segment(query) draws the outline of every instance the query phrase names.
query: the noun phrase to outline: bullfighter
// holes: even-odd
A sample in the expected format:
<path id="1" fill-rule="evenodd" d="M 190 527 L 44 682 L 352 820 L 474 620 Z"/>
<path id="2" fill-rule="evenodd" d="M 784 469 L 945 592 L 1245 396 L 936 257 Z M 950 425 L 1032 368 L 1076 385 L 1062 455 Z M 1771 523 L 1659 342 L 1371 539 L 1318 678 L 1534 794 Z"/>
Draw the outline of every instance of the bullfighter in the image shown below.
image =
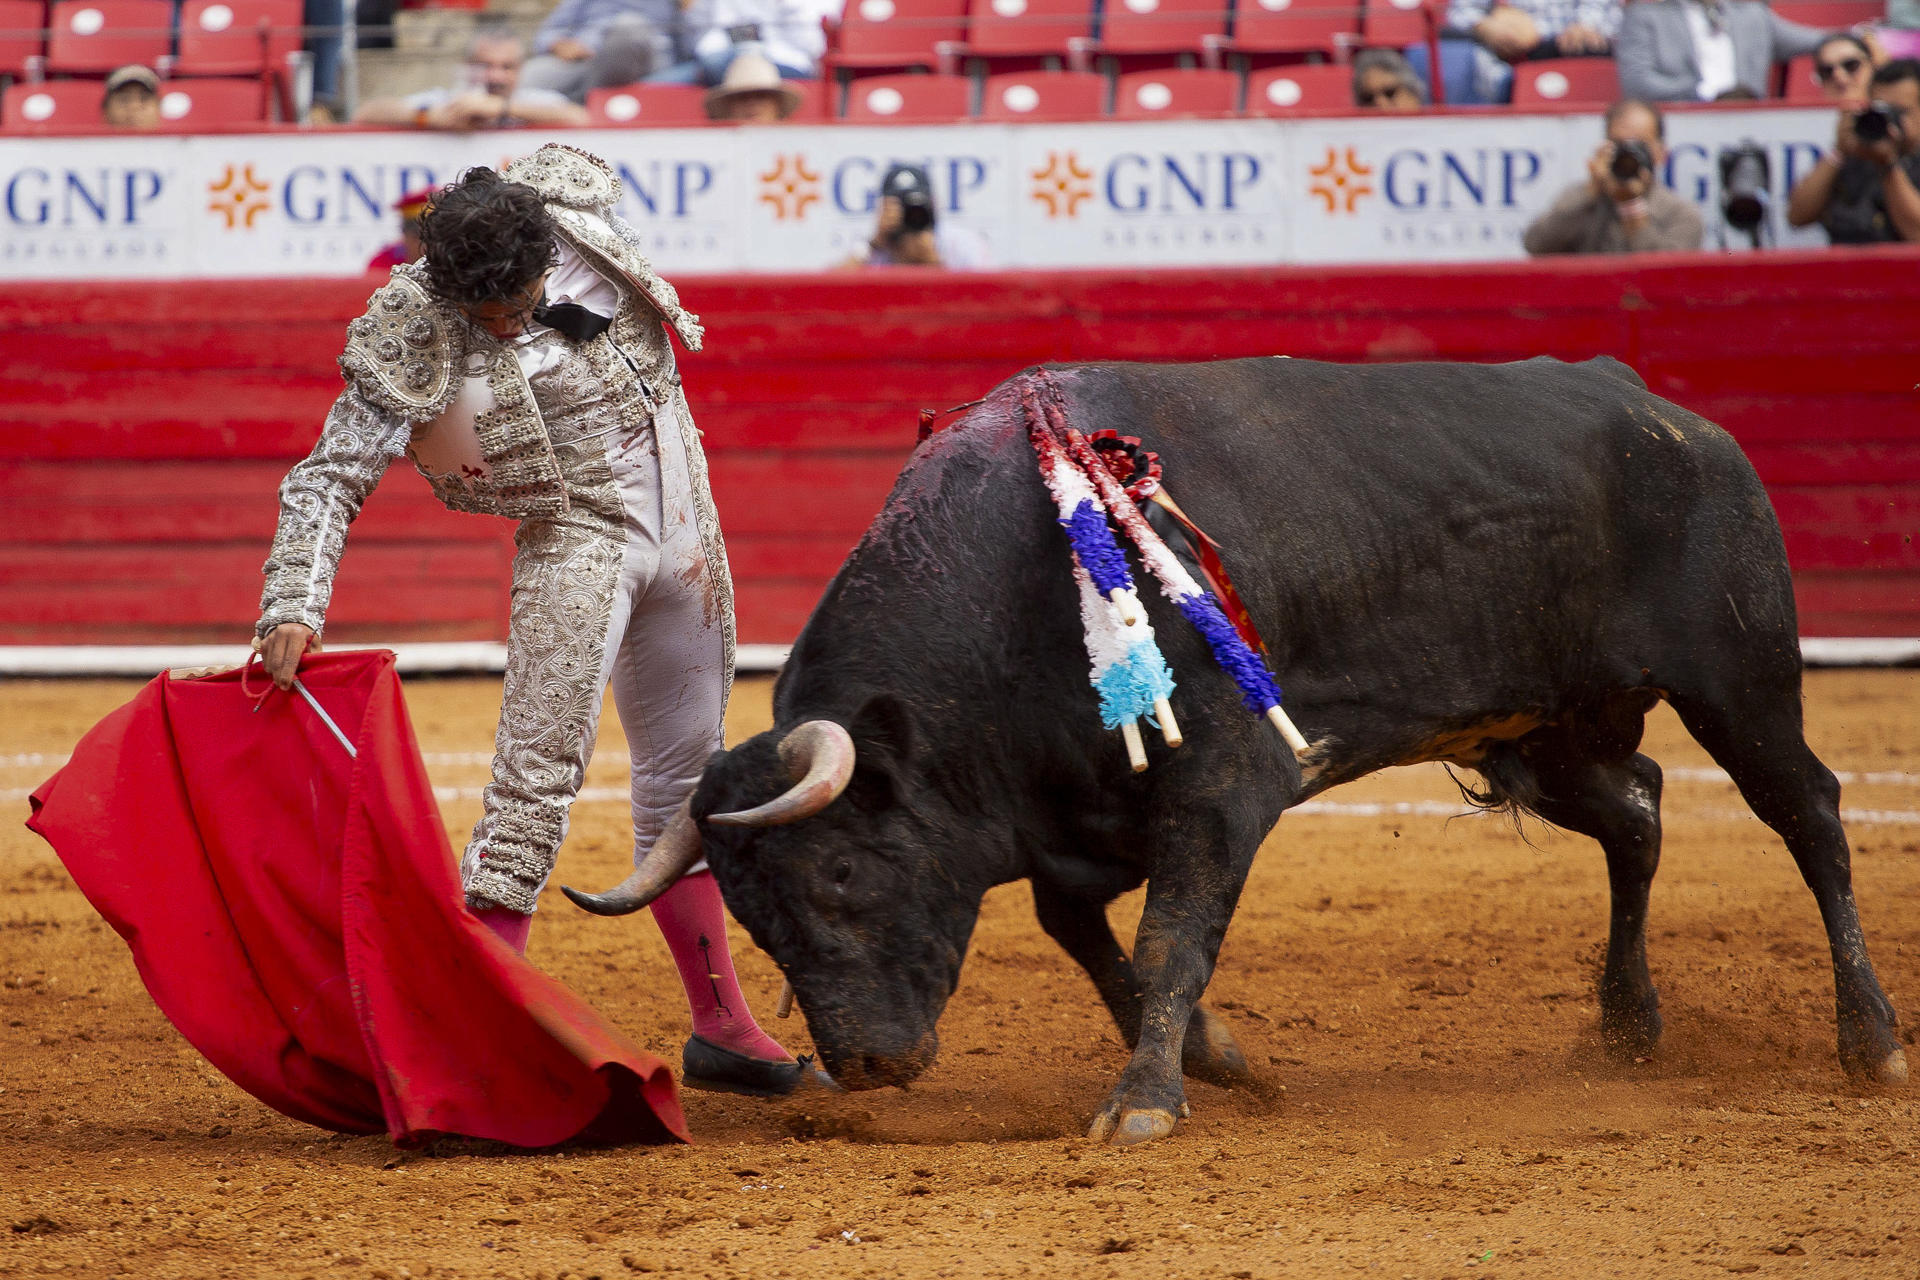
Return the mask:
<path id="1" fill-rule="evenodd" d="M 703 328 L 641 254 L 635 231 L 614 213 L 621 183 L 604 161 L 577 149 L 550 144 L 499 171 L 476 167 L 435 197 L 421 224 L 422 261 L 399 266 L 349 328 L 340 366 L 347 381 L 312 452 L 285 477 L 255 642 L 276 685 L 289 688 L 302 654 L 319 638 L 349 525 L 392 461 L 406 454 L 449 509 L 516 518 L 507 667 L 490 784 L 461 868 L 468 907 L 514 948 L 524 950 L 536 901 L 554 866 L 594 743 L 604 693 L 609 685 L 632 751 L 631 804 L 637 862 L 687 798 L 720 738 L 735 648 L 731 579 L 700 443 L 681 386 L 668 334 L 698 352 Z M 694 1030 L 683 1057 L 687 1084 L 757 1094 L 785 1094 L 798 1084 L 803 1067 L 755 1024 L 733 972 L 719 893 L 703 862 L 652 905 L 689 997 Z"/>

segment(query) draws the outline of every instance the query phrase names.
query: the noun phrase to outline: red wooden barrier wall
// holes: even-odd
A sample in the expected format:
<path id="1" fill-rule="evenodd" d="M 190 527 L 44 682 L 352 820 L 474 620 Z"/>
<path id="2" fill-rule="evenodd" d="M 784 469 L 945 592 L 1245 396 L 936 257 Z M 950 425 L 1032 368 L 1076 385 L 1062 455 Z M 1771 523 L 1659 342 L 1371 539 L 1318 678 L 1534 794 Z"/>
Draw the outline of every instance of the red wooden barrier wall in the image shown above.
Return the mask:
<path id="1" fill-rule="evenodd" d="M 1920 358 L 1920 249 L 1805 254 L 1658 257 L 1466 266 L 994 275 L 915 272 L 686 279 L 682 292 L 708 323 L 708 352 L 683 361 L 739 579 L 742 640 L 791 640 L 825 581 L 876 510 L 914 438 L 916 410 L 966 401 L 1033 361 L 1100 358 L 1185 360 L 1278 353 L 1346 360 L 1620 356 L 1659 392 L 1729 427 L 1753 456 L 1786 526 L 1807 634 L 1920 636 Z M 111 643 L 236 639 L 250 632 L 280 473 L 310 445 L 339 382 L 334 366 L 344 323 L 362 308 L 370 281 L 267 281 L 10 285 L 0 300 L 0 643 Z M 404 463 L 369 503 L 355 531 L 335 598 L 331 633 L 340 640 L 499 638 L 504 632 L 509 523 L 443 512 Z"/>

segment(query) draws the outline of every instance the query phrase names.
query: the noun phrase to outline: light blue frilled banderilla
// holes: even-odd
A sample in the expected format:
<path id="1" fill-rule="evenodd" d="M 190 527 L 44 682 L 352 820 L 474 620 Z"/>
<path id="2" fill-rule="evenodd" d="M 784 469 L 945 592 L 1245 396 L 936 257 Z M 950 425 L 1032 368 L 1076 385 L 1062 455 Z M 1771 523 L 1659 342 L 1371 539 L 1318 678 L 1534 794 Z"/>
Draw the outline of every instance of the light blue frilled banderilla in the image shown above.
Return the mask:
<path id="1" fill-rule="evenodd" d="M 1309 745 L 1280 706 L 1281 691 L 1265 663 L 1228 620 L 1217 599 L 1180 564 L 1084 437 L 1065 422 L 1063 399 L 1046 375 L 1037 375 L 1022 392 L 1030 440 L 1071 548 L 1085 639 L 1104 725 L 1122 730 L 1134 771 L 1146 769 L 1147 761 L 1137 722 L 1143 716 L 1157 723 L 1171 748 L 1183 741 L 1169 702 L 1175 682 L 1138 598 L 1124 552 L 1108 521 L 1118 521 L 1171 602 L 1206 641 L 1217 662 L 1234 679 L 1249 710 L 1268 719 L 1297 756 L 1307 753 Z"/>

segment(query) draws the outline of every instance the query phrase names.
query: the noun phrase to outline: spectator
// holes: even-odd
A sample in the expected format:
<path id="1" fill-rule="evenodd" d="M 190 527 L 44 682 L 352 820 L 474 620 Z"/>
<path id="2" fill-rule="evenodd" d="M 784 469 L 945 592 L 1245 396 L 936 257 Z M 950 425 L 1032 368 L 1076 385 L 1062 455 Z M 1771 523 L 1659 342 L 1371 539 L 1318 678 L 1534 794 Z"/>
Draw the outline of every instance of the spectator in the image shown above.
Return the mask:
<path id="1" fill-rule="evenodd" d="M 1920 61 L 1898 58 L 1875 71 L 1870 86 L 1872 105 L 1867 111 L 1844 110 L 1838 121 L 1835 146 L 1791 191 L 1788 207 L 1788 223 L 1798 227 L 1820 222 L 1834 244 L 1920 242 Z"/>
<path id="2" fill-rule="evenodd" d="M 1781 19 L 1762 0 L 1639 0 L 1626 8 L 1615 49 L 1623 94 L 1649 102 L 1714 101 L 1729 89 L 1741 85 L 1758 97 L 1766 98 L 1771 64 L 1813 52 L 1827 38 L 1825 33 Z"/>
<path id="3" fill-rule="evenodd" d="M 1569 189 L 1525 233 L 1523 245 L 1530 255 L 1696 250 L 1703 241 L 1703 222 L 1696 208 L 1659 183 L 1666 159 L 1663 118 L 1656 105 L 1628 98 L 1611 105 L 1606 114 L 1606 139 L 1588 160 L 1588 180 Z"/>
<path id="4" fill-rule="evenodd" d="M 1621 0 L 1516 0 L 1512 3 L 1498 3 L 1494 0 L 1452 0 L 1446 14 L 1446 31 L 1471 40 L 1469 83 L 1456 85 L 1457 71 L 1447 79 L 1448 103 L 1505 103 L 1511 101 L 1513 64 L 1537 58 L 1607 55 L 1621 23 Z M 1457 41 L 1442 41 L 1457 46 Z"/>
<path id="5" fill-rule="evenodd" d="M 692 57 L 685 7 L 679 0 L 560 0 L 534 37 L 535 56 L 528 61 L 521 81 L 528 87 L 558 92 L 576 102 L 582 102 L 590 89 L 633 83 Z"/>
<path id="6" fill-rule="evenodd" d="M 822 16 L 838 16 L 841 7 L 832 0 L 694 0 L 691 57 L 647 78 L 653 82 L 716 85 L 723 81 L 727 67 L 735 57 L 751 51 L 771 60 L 785 80 L 812 79 L 818 75 L 818 60 L 826 49 Z"/>
<path id="7" fill-rule="evenodd" d="M 749 123 L 772 123 L 787 119 L 800 104 L 801 94 L 783 84 L 778 68 L 762 55 L 749 53 L 733 58 L 720 85 L 707 93 L 705 101 L 707 115 L 713 120 Z"/>
<path id="8" fill-rule="evenodd" d="M 160 123 L 159 100 L 159 78 L 154 71 L 143 65 L 129 64 L 113 71 L 105 81 L 101 110 L 102 123 L 116 129 L 143 131 L 156 129 Z"/>
<path id="9" fill-rule="evenodd" d="M 311 104 L 309 119 L 310 124 L 334 124 L 344 115 L 344 107 L 340 94 L 340 77 L 346 31 L 346 8 L 344 0 L 303 0 L 302 23 L 307 32 L 305 47 L 312 57 Z"/>
<path id="10" fill-rule="evenodd" d="M 1920 59 L 1920 0 L 1887 0 L 1885 24 L 1872 34 L 1881 54 L 1875 61 L 1891 58 Z"/>
<path id="11" fill-rule="evenodd" d="M 1870 79 L 1879 60 L 1865 40 L 1855 34 L 1842 32 L 1828 36 L 1815 51 L 1813 73 L 1824 97 L 1835 101 L 1862 102 L 1867 101 Z"/>
<path id="12" fill-rule="evenodd" d="M 1398 51 L 1387 49 L 1365 49 L 1356 55 L 1353 62 L 1353 92 L 1355 105 L 1364 110 L 1391 112 L 1419 112 L 1425 105 L 1424 88 L 1407 59 Z"/>
<path id="13" fill-rule="evenodd" d="M 903 265 L 980 269 L 988 266 L 986 248 L 973 234 L 938 220 L 932 186 L 925 170 L 916 166 L 895 164 L 882 176 L 876 230 L 867 247 L 844 265 L 873 267 Z"/>
<path id="14" fill-rule="evenodd" d="M 402 195 L 391 207 L 401 217 L 401 239 L 384 247 L 368 262 L 367 271 L 372 272 L 387 270 L 394 266 L 417 261 L 422 257 L 423 249 L 420 234 L 420 225 L 435 193 L 434 187 L 425 187 Z"/>
<path id="15" fill-rule="evenodd" d="M 354 116 L 355 122 L 460 131 L 531 124 L 546 125 L 584 124 L 588 118 L 584 109 L 553 90 L 523 88 L 518 84 L 524 56 L 524 42 L 505 28 L 487 27 L 477 30 L 470 42 L 466 60 L 467 86 L 461 89 L 432 89 L 404 97 L 368 100 Z"/>

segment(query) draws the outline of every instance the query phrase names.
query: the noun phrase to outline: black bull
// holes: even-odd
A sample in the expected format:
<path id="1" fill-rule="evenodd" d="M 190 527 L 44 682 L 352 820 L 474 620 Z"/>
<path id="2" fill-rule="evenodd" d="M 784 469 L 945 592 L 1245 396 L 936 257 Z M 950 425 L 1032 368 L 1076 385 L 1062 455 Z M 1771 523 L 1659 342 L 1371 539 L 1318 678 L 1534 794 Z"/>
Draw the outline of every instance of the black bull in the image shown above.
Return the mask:
<path id="1" fill-rule="evenodd" d="M 826 1068 L 849 1089 L 904 1083 L 925 1070 L 986 889 L 1028 877 L 1041 924 L 1087 971 L 1133 1051 L 1091 1134 L 1125 1143 L 1165 1135 L 1185 1109 L 1182 1077 L 1243 1077 L 1246 1064 L 1220 1020 L 1198 1005 L 1255 853 L 1284 810 L 1328 788 L 1388 766 L 1442 759 L 1480 771 L 1484 794 L 1601 842 L 1612 893 L 1610 938 L 1599 994 L 1604 1040 L 1622 1056 L 1650 1053 L 1662 1028 L 1645 954 L 1645 915 L 1661 842 L 1659 765 L 1639 751 L 1644 713 L 1663 697 L 1792 853 L 1818 904 L 1833 950 L 1841 1064 L 1858 1078 L 1903 1080 L 1905 1062 L 1858 923 L 1836 780 L 1804 743 L 1794 601 L 1782 539 L 1764 490 L 1734 440 L 1714 425 L 1652 394 L 1618 362 L 1345 366 L 1272 358 L 1180 366 L 1086 365 L 1053 368 L 1073 426 L 1138 435 L 1164 459 L 1170 492 L 1222 545 L 1310 751 L 1297 762 L 1270 726 L 1247 712 L 1193 631 L 1155 592 L 1148 611 L 1180 684 L 1173 701 L 1188 738 L 1178 751 L 1150 741 L 1151 768 L 1137 776 L 1096 714 L 1065 539 L 1035 468 L 1015 377 L 918 450 L 810 618 L 774 691 L 775 728 L 712 759 L 692 800 L 686 849 L 704 848 L 730 909 L 790 979 Z M 1147 897 L 1131 959 L 1113 937 L 1104 907 L 1144 880 Z M 841 773 L 801 757 L 852 735 Z M 618 892 L 582 905 L 631 910 Z"/>

